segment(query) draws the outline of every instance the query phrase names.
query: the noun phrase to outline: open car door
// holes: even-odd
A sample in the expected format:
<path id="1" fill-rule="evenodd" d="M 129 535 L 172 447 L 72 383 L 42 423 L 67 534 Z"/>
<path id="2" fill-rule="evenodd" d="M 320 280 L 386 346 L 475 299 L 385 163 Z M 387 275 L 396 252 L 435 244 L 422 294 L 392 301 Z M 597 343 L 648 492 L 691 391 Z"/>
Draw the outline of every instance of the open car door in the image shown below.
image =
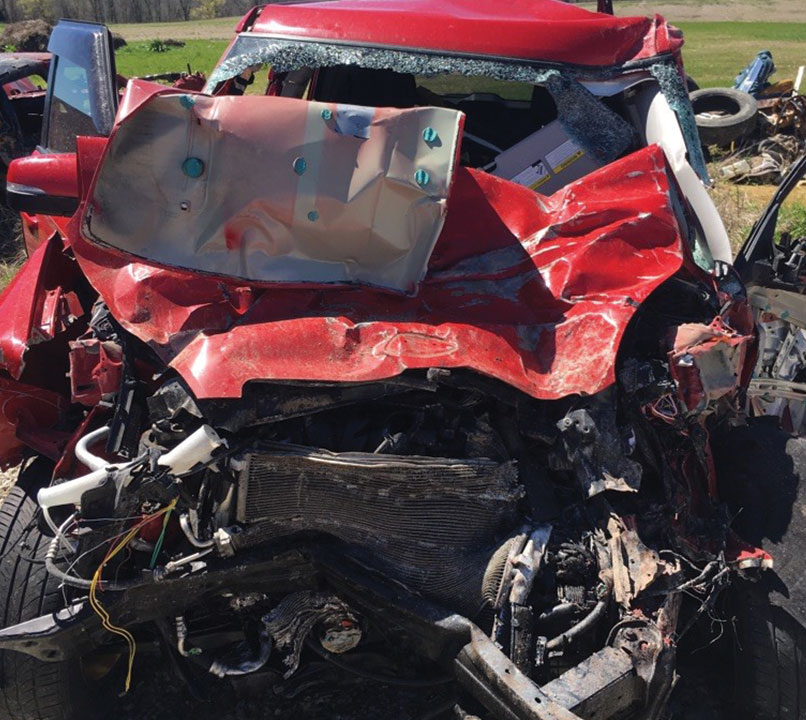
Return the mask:
<path id="1" fill-rule="evenodd" d="M 800 434 L 806 433 L 806 294 L 806 233 L 800 223 L 787 228 L 786 212 L 781 213 L 796 187 L 806 174 L 806 154 L 793 165 L 737 255 L 735 266 L 748 288 L 749 299 L 756 314 L 760 334 L 759 357 L 754 378 L 748 391 L 748 399 L 754 414 L 778 416 L 784 428 Z"/>
<path id="2" fill-rule="evenodd" d="M 48 152 L 55 153 L 75 152 L 76 136 L 106 136 L 111 132 L 118 104 L 115 64 L 111 32 L 104 25 L 63 20 L 53 29 L 48 48 L 53 56 L 49 76 L 41 146 Z"/>
<path id="3" fill-rule="evenodd" d="M 18 160 L 10 166 L 7 178 L 7 197 L 9 206 L 21 213 L 26 247 L 29 255 L 59 229 L 75 211 L 78 205 L 78 194 L 76 174 L 76 136 L 106 137 L 111 132 L 118 105 L 117 83 L 111 32 L 104 25 L 63 20 L 53 29 L 48 48 L 52 56 L 49 71 L 40 144 L 31 156 Z"/>

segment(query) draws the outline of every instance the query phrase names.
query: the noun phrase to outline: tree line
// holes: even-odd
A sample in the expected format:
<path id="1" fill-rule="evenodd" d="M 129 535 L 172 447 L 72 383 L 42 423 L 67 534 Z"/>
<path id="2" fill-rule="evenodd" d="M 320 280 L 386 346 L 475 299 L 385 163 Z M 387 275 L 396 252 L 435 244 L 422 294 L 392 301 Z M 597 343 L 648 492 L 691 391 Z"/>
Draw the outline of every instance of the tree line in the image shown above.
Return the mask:
<path id="1" fill-rule="evenodd" d="M 157 22 L 198 19 L 242 14 L 258 0 L 0 0 L 0 21 L 7 22 L 41 18 L 50 21 L 66 18 L 87 20 L 105 23 L 124 23 Z"/>

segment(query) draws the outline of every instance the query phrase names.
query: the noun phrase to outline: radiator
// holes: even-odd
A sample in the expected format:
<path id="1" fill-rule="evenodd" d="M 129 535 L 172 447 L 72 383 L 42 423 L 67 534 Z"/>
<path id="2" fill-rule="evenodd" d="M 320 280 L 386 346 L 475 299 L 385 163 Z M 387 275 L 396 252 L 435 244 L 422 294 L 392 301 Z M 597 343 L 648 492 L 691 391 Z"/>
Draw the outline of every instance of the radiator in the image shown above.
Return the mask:
<path id="1" fill-rule="evenodd" d="M 456 609 L 476 613 L 482 606 L 482 579 L 493 554 L 519 525 L 518 502 L 522 495 L 514 462 L 499 463 L 486 459 L 455 459 L 331 452 L 298 446 L 278 445 L 261 447 L 249 455 L 239 478 L 237 520 L 249 528 L 249 534 L 266 540 L 301 532 L 313 532 L 340 539 L 350 554 L 415 591 L 449 604 Z"/>

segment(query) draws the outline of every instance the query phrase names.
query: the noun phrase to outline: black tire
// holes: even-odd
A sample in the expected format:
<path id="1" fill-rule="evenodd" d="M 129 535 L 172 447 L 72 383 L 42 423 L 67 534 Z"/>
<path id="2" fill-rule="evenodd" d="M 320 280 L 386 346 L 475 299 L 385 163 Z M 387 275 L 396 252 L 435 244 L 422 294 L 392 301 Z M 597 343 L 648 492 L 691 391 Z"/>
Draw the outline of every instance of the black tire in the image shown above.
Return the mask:
<path id="1" fill-rule="evenodd" d="M 736 627 L 735 674 L 737 693 L 736 717 L 758 720 L 795 720 L 806 717 L 806 664 L 806 631 L 785 609 L 772 603 L 764 583 L 739 582 L 735 587 Z"/>
<path id="2" fill-rule="evenodd" d="M 35 493 L 47 478 L 48 463 L 37 459 L 25 468 L 0 507 L 0 618 L 4 627 L 47 614 L 63 607 L 65 602 L 56 582 L 46 571 L 42 562 L 51 538 L 42 533 L 36 518 Z M 79 660 L 51 663 L 45 663 L 25 654 L 0 650 L 0 720 L 72 720 L 95 717 L 94 708 L 103 707 L 103 700 L 99 697 L 98 688 L 90 687 L 84 678 Z"/>
<path id="3" fill-rule="evenodd" d="M 690 96 L 701 141 L 705 145 L 714 145 L 725 146 L 748 135 L 756 128 L 758 111 L 757 99 L 747 93 L 730 88 L 708 88 L 691 92 Z"/>
<path id="4" fill-rule="evenodd" d="M 734 527 L 745 540 L 770 552 L 775 562 L 775 572 L 765 572 L 758 582 L 742 581 L 736 583 L 731 598 L 736 618 L 735 676 L 736 680 L 736 716 L 764 720 L 792 720 L 806 717 L 806 545 L 806 439 L 794 437 L 778 428 L 774 418 L 763 418 L 714 438 L 713 446 L 721 493 L 736 517 Z"/>

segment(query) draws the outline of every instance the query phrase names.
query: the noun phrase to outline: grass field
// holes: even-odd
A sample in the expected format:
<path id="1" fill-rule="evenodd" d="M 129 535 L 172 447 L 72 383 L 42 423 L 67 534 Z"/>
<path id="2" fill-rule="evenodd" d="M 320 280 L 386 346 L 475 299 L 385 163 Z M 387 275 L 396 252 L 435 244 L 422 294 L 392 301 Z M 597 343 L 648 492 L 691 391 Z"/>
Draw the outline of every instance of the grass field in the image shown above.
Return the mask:
<path id="1" fill-rule="evenodd" d="M 129 42 L 148 40 L 156 38 L 224 40 L 228 40 L 232 38 L 236 26 L 240 18 L 236 17 L 227 17 L 208 20 L 194 20 L 187 22 L 150 23 L 130 24 L 114 24 L 110 26 L 113 31 L 119 33 Z"/>
<path id="2" fill-rule="evenodd" d="M 729 21 L 756 22 L 772 21 L 785 22 L 804 22 L 804 0 L 766 0 L 762 2 L 758 0 L 613 0 L 616 14 L 624 16 L 642 16 L 658 14 L 675 23 L 690 21 Z M 582 5 L 590 9 L 595 9 L 597 3 L 593 0 L 585 0 Z"/>
<path id="3" fill-rule="evenodd" d="M 149 43 L 145 41 L 132 42 L 117 51 L 116 56 L 117 71 L 127 77 L 140 76 L 177 71 L 186 71 L 188 64 L 193 71 L 201 71 L 208 75 L 227 48 L 228 42 L 224 40 L 206 39 L 187 39 L 185 47 L 177 48 L 172 47 L 164 52 L 154 52 L 149 50 Z"/>
<path id="4" fill-rule="evenodd" d="M 777 69 L 775 80 L 794 79 L 798 66 L 806 64 L 806 23 L 752 22 L 678 22 L 679 27 L 684 31 L 685 43 L 683 51 L 684 63 L 689 74 L 703 87 L 732 85 L 734 77 L 760 50 L 771 50 Z M 806 5 L 803 13 L 806 19 Z"/>

